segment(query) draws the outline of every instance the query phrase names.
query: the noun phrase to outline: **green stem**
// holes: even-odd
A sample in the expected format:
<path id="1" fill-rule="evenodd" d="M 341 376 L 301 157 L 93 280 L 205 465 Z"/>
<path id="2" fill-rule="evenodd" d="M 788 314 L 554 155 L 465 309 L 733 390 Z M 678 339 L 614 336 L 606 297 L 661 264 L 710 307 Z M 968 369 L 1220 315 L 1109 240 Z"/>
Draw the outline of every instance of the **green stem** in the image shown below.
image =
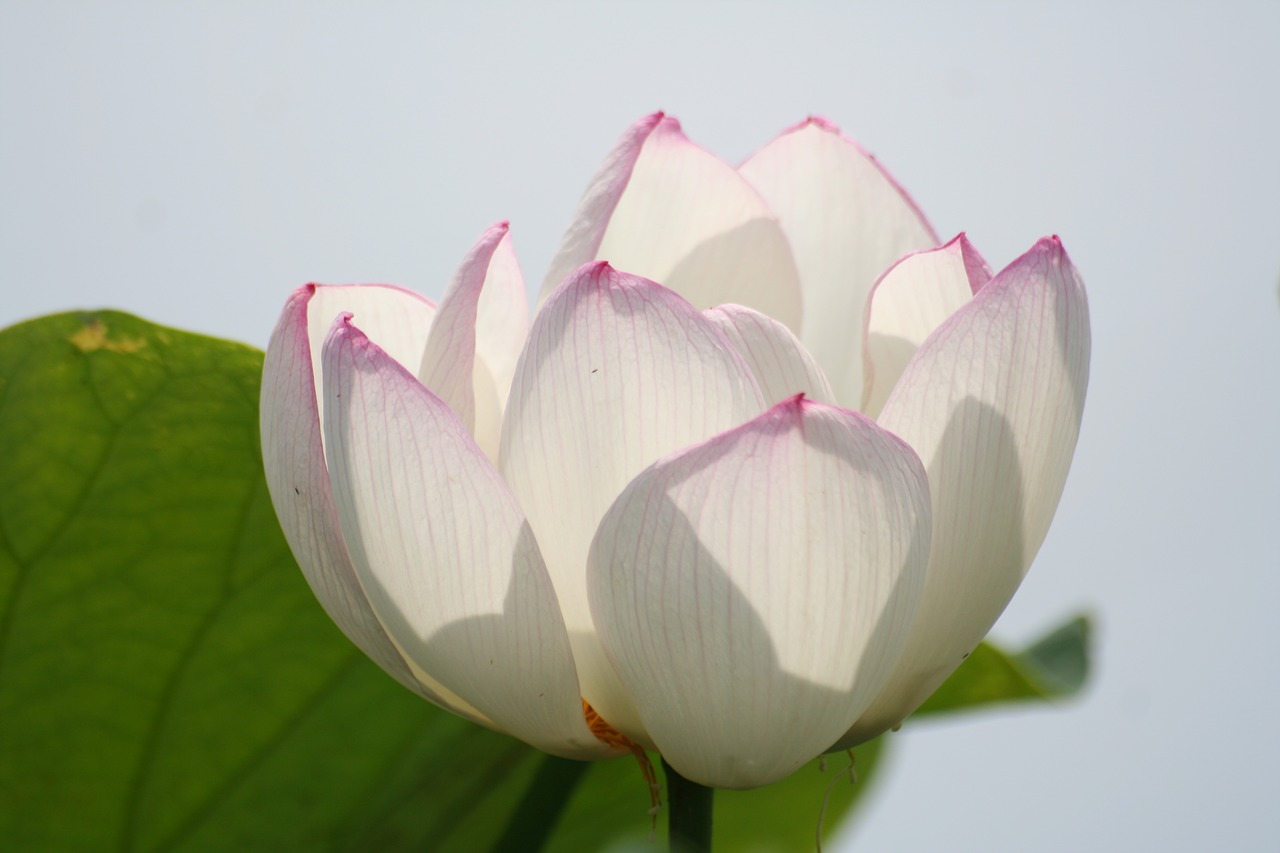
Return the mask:
<path id="1" fill-rule="evenodd" d="M 666 774 L 669 815 L 669 845 L 671 853 L 707 853 L 711 850 L 713 799 L 714 790 L 684 778 L 663 759 L 663 766 Z"/>
<path id="2" fill-rule="evenodd" d="M 543 760 L 511 818 L 503 834 L 491 848 L 491 853 L 528 853 L 540 850 L 552 833 L 560 816 L 586 770 L 591 766 L 590 762 L 569 760 L 547 755 Z"/>

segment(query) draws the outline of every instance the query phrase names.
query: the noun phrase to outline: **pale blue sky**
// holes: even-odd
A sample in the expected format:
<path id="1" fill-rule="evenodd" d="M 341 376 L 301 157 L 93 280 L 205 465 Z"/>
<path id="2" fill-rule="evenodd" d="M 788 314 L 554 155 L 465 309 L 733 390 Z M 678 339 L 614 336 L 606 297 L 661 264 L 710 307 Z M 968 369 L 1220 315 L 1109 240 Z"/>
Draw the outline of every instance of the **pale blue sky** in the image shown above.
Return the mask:
<path id="1" fill-rule="evenodd" d="M 1083 608 L 1099 620 L 1097 676 L 1084 699 L 1063 709 L 1021 709 L 904 729 L 893 764 L 843 849 L 886 851 L 1273 850 L 1280 847 L 1280 728 L 1275 723 L 1280 645 L 1280 302 L 1280 3 L 806 3 L 594 4 L 226 3 L 161 10 L 162 3 L 0 4 L 0 325 L 55 310 L 114 306 L 172 325 L 263 345 L 289 290 L 304 282 L 390 281 L 438 295 L 459 258 L 488 224 L 509 217 L 527 277 L 536 286 L 585 183 L 626 124 L 659 107 L 679 117 L 693 139 L 735 162 L 808 113 L 824 114 L 873 150 L 915 197 L 944 239 L 963 229 L 997 269 L 1047 233 L 1059 233 L 1088 285 L 1094 326 L 1093 377 L 1075 464 L 1055 524 L 1027 581 L 994 633 L 1015 644 Z"/>

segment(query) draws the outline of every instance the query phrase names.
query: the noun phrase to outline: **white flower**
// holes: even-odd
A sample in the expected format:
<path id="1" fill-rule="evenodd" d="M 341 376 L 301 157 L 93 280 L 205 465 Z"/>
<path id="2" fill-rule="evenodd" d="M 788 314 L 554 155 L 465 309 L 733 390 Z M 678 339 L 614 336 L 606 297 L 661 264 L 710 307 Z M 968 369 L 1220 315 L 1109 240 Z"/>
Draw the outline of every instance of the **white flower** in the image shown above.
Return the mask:
<path id="1" fill-rule="evenodd" d="M 291 296 L 268 347 L 262 396 L 263 447 L 270 491 L 289 543 L 322 605 L 356 644 L 399 681 L 441 707 L 560 756 L 611 757 L 632 742 L 657 749 L 683 776 L 714 787 L 751 787 L 779 779 L 826 750 L 863 741 L 904 720 L 978 644 L 1016 590 L 1052 520 L 1076 442 L 1088 373 L 1089 323 L 1083 286 L 1056 238 L 1042 240 L 995 277 L 963 235 L 942 246 L 913 203 L 866 153 L 821 119 L 792 128 L 736 170 L 686 140 L 675 120 L 657 113 L 630 128 L 590 187 L 549 272 L 532 325 L 505 222 L 487 231 L 438 305 L 388 286 L 305 287 Z"/>

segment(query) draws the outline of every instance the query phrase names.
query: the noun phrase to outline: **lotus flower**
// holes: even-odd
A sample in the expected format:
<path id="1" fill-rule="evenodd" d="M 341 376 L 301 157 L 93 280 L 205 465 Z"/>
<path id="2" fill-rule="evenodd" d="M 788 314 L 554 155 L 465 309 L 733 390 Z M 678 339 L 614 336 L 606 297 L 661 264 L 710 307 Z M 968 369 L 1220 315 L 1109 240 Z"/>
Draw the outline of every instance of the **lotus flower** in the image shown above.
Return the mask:
<path id="1" fill-rule="evenodd" d="M 683 776 L 707 785 L 745 789 L 779 779 L 826 750 L 859 743 L 901 723 L 981 641 L 1014 592 L 1048 531 L 1076 443 L 1088 373 L 1089 325 L 1084 289 L 1057 238 L 1045 238 L 995 276 L 963 235 L 942 245 L 917 208 L 872 157 L 823 120 L 806 120 L 735 169 L 688 141 L 675 120 L 657 113 L 630 128 L 592 182 L 546 278 L 533 321 L 505 222 L 487 231 L 465 260 L 439 305 L 390 285 L 303 287 L 290 298 L 268 346 L 262 395 L 262 434 L 268 485 L 289 544 L 321 604 L 352 641 L 402 684 L 443 708 L 557 755 L 591 760 L 642 747 L 658 750 Z"/>

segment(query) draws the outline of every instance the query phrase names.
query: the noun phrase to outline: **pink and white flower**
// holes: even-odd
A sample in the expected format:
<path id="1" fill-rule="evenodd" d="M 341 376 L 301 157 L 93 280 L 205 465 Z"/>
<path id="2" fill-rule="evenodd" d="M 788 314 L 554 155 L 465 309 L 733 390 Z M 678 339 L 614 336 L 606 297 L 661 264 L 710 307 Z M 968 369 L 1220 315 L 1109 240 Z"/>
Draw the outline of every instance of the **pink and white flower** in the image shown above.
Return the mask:
<path id="1" fill-rule="evenodd" d="M 736 170 L 686 139 L 675 120 L 657 113 L 630 127 L 589 188 L 548 273 L 533 321 L 505 222 L 488 230 L 468 256 L 440 303 L 385 285 L 299 288 L 290 299 L 268 346 L 262 394 L 262 435 L 268 485 L 288 541 L 321 604 L 352 641 L 401 683 L 447 710 L 564 757 L 613 757 L 627 741 L 656 749 L 687 778 L 716 787 L 750 788 L 781 778 L 822 752 L 872 738 L 907 717 L 979 643 L 1014 593 L 1048 530 L 1075 447 L 1088 377 L 1089 321 L 1083 284 L 1056 237 L 1043 239 L 995 276 L 963 235 L 942 245 L 917 208 L 872 157 L 826 122 L 813 118 L 786 132 Z"/>

